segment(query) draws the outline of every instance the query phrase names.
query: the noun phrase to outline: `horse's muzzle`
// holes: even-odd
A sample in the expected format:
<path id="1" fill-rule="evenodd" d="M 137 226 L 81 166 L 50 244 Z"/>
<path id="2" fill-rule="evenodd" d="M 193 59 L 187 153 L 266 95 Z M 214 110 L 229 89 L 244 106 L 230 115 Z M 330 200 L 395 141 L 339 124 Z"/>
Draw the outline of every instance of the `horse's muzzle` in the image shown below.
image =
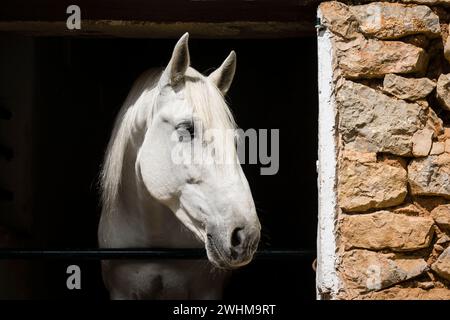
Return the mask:
<path id="1" fill-rule="evenodd" d="M 246 265 L 251 261 L 256 250 L 260 239 L 260 232 L 259 228 L 241 227 L 237 227 L 232 231 L 230 236 L 225 237 L 211 233 L 207 233 L 207 238 L 206 247 L 209 260 L 218 267 L 226 269 L 234 269 Z"/>

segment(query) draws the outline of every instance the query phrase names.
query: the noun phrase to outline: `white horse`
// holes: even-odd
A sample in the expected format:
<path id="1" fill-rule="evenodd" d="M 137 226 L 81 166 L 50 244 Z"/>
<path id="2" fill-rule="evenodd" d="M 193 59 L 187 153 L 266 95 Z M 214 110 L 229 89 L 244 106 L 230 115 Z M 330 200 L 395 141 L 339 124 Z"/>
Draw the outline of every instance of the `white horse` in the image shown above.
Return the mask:
<path id="1" fill-rule="evenodd" d="M 112 299 L 220 299 L 224 282 L 230 269 L 242 266 L 250 262 L 259 242 L 261 228 L 248 183 L 238 162 L 235 141 L 223 143 L 213 137 L 207 138 L 202 132 L 212 128 L 223 130 L 235 129 L 235 123 L 223 97 L 231 85 L 235 70 L 236 56 L 233 51 L 218 69 L 206 78 L 190 66 L 187 32 L 176 44 L 169 63 L 164 70 L 149 70 L 138 79 L 131 90 L 118 116 L 105 158 L 102 174 L 102 194 L 103 208 L 98 231 L 99 246 L 105 248 L 155 247 L 178 248 L 206 248 L 208 260 L 102 261 L 103 279 Z M 196 162 L 189 163 L 173 161 L 173 150 L 187 151 L 194 143 L 202 154 L 227 154 L 236 160 L 225 164 Z"/>

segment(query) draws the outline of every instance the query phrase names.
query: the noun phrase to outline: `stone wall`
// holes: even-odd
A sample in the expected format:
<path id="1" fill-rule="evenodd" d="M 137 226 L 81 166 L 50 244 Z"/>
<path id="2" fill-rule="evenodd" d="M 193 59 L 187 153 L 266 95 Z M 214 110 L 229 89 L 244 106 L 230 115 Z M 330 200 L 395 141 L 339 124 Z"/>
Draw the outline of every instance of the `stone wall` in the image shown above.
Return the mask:
<path id="1" fill-rule="evenodd" d="M 336 299 L 450 299 L 450 59 L 450 40 L 447 40 L 450 11 L 449 1 L 420 0 L 401 3 L 377 2 L 361 5 L 348 5 L 338 2 L 324 2 L 319 7 L 320 27 L 330 31 L 332 44 L 333 91 L 336 107 L 336 131 L 337 151 L 336 186 L 337 200 L 335 225 L 336 255 L 335 268 L 340 288 L 330 296 Z"/>

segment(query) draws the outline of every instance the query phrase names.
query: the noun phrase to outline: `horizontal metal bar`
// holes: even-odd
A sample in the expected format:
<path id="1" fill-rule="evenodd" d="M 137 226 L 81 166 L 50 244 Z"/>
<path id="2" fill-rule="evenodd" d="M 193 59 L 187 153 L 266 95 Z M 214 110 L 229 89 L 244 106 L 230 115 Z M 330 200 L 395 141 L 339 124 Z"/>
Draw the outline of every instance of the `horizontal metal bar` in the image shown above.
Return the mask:
<path id="1" fill-rule="evenodd" d="M 205 249 L 167 249 L 163 248 L 141 249 L 136 249 L 92 249 L 70 250 L 52 250 L 30 249 L 0 249 L 0 259 L 36 259 L 77 260 L 87 260 L 130 259 L 148 260 L 175 259 L 203 259 L 207 258 Z M 312 250 L 261 250 L 256 252 L 255 259 L 273 260 L 282 259 L 294 260 L 306 257 L 313 257 L 316 253 Z"/>

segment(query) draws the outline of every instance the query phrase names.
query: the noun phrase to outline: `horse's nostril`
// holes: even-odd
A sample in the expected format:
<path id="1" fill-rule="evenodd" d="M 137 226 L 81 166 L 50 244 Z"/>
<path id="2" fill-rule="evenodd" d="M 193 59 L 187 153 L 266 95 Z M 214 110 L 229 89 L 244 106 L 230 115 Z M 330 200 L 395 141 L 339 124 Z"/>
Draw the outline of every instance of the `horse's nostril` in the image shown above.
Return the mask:
<path id="1" fill-rule="evenodd" d="M 238 227 L 233 230 L 231 237 L 231 246 L 233 247 L 237 247 L 241 245 L 243 241 L 244 236 L 243 233 L 243 229 L 242 227 Z"/>

